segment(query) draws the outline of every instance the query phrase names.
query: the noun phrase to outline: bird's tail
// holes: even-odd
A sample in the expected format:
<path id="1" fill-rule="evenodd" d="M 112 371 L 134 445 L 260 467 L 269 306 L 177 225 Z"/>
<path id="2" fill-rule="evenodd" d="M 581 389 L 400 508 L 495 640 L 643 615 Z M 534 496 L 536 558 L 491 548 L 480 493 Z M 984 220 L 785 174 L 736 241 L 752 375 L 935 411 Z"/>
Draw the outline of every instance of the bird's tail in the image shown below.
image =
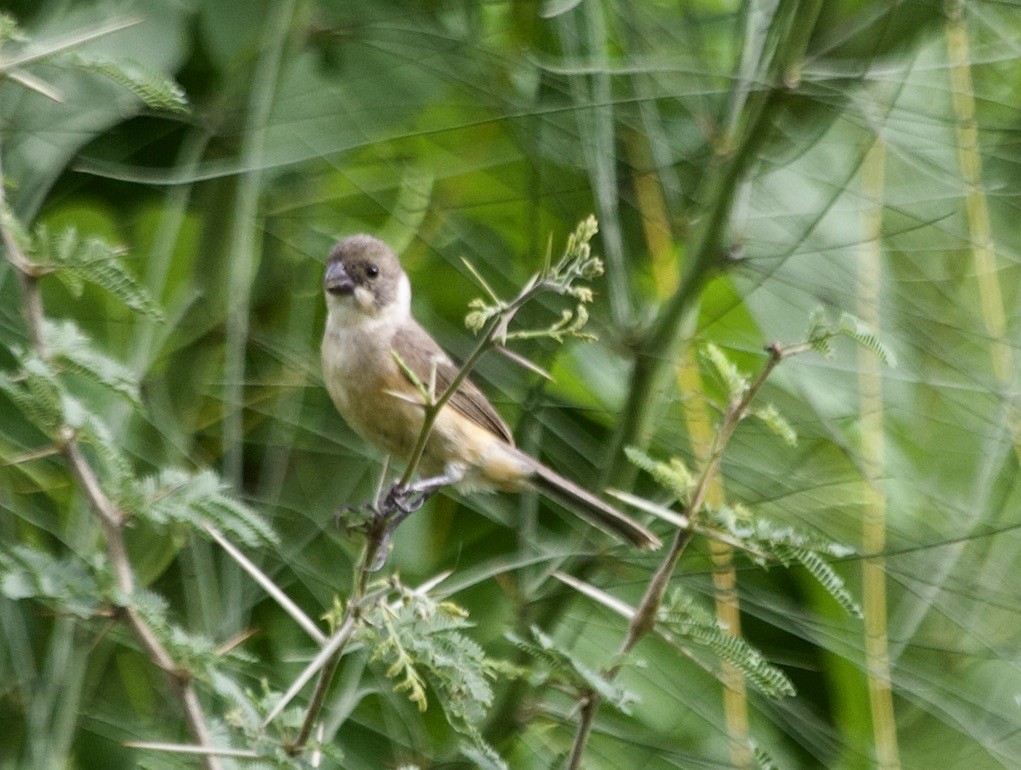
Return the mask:
<path id="1" fill-rule="evenodd" d="M 645 527 L 587 491 L 538 462 L 528 458 L 535 471 L 530 480 L 537 490 L 601 529 L 642 549 L 659 549 L 663 543 Z"/>

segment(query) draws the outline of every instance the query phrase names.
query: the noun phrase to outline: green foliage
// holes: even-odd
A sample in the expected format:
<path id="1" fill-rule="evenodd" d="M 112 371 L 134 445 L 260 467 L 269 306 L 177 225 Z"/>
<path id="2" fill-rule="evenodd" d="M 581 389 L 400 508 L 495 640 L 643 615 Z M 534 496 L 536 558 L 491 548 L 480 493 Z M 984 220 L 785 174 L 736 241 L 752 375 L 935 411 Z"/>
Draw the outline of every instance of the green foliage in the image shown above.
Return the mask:
<path id="1" fill-rule="evenodd" d="M 76 558 L 55 558 L 52 554 L 26 546 L 0 547 L 0 593 L 12 600 L 35 599 L 61 613 L 69 613 L 84 619 L 92 618 L 100 609 L 100 591 L 94 573 L 106 571 L 106 566 L 98 556 L 93 564 L 86 564 Z"/>
<path id="2" fill-rule="evenodd" d="M 896 366 L 896 357 L 893 352 L 880 338 L 878 334 L 857 317 L 847 312 L 842 313 L 837 324 L 832 323 L 821 308 L 816 308 L 811 317 L 807 339 L 810 346 L 826 358 L 832 358 L 834 354 L 832 340 L 839 336 L 845 336 L 873 353 L 886 365 L 892 367 Z"/>
<path id="3" fill-rule="evenodd" d="M 868 328 L 865 323 L 855 316 L 845 312 L 841 316 L 838 329 L 838 333 L 853 340 L 863 347 L 875 354 L 886 365 L 892 367 L 896 366 L 896 357 L 875 331 Z"/>
<path id="4" fill-rule="evenodd" d="M 140 495 L 128 503 L 134 503 L 128 509 L 135 515 L 161 525 L 182 524 L 201 532 L 202 522 L 207 521 L 248 546 L 255 547 L 277 544 L 279 540 L 272 528 L 254 511 L 230 493 L 221 479 L 211 469 L 193 473 L 178 469 L 167 469 L 156 475 L 142 480 L 139 487 Z"/>
<path id="5" fill-rule="evenodd" d="M 749 413 L 763 422 L 774 433 L 778 436 L 789 446 L 793 448 L 797 446 L 797 433 L 784 416 L 780 414 L 774 405 L 768 404 L 763 407 L 752 408 Z"/>
<path id="6" fill-rule="evenodd" d="M 15 18 L 7 13 L 0 13 L 0 46 L 9 41 L 16 42 L 23 42 L 27 37 Z"/>
<path id="7" fill-rule="evenodd" d="M 188 104 L 183 89 L 172 79 L 160 73 L 152 71 L 134 61 L 116 61 L 111 59 L 76 54 L 68 57 L 69 64 L 77 69 L 102 75 L 132 92 L 147 106 L 154 109 L 180 113 L 187 112 Z"/>
<path id="8" fill-rule="evenodd" d="M 396 602 L 380 601 L 366 612 L 360 633 L 367 645 L 374 650 L 371 660 L 386 664 L 386 676 L 397 681 L 394 691 L 404 693 L 423 713 L 428 707 L 427 686 L 435 693 L 451 727 L 466 739 L 462 750 L 469 756 L 483 761 L 483 767 L 506 768 L 505 764 L 483 738 L 477 727 L 492 704 L 494 695 L 491 681 L 497 672 L 506 670 L 500 663 L 489 659 L 482 648 L 461 631 L 469 626 L 465 611 L 452 602 L 437 602 L 429 596 L 394 583 L 399 595 Z"/>
<path id="9" fill-rule="evenodd" d="M 98 350 L 87 336 L 82 333 L 72 321 L 55 322 L 44 320 L 43 334 L 51 365 L 78 374 L 131 400 L 135 405 L 140 406 L 139 393 L 137 378 L 127 367 Z"/>
<path id="10" fill-rule="evenodd" d="M 697 482 L 682 459 L 674 457 L 665 462 L 656 460 L 643 451 L 635 447 L 628 447 L 625 451 L 628 458 L 633 464 L 645 471 L 660 485 L 670 491 L 675 499 L 685 504 L 690 500 L 690 496 Z"/>
<path id="11" fill-rule="evenodd" d="M 709 611 L 700 606 L 694 598 L 679 588 L 673 588 L 668 594 L 657 615 L 657 631 L 683 646 L 694 644 L 707 648 L 721 660 L 728 662 L 741 672 L 745 679 L 765 695 L 775 698 L 790 697 L 795 694 L 794 686 L 783 672 L 768 662 L 761 653 L 738 636 L 728 632 Z"/>
<path id="12" fill-rule="evenodd" d="M 121 262 L 123 251 L 96 237 L 80 238 L 75 229 L 69 228 L 58 234 L 51 234 L 46 226 L 39 225 L 30 242 L 29 254 L 42 270 L 54 272 L 75 296 L 80 296 L 85 283 L 92 283 L 108 291 L 132 309 L 159 321 L 162 317 L 162 312 L 147 290 L 125 269 Z"/>
<path id="13" fill-rule="evenodd" d="M 716 344 L 709 342 L 700 349 L 701 356 L 724 386 L 730 402 L 736 402 L 742 397 L 749 387 L 749 382 L 740 372 L 737 367 Z"/>
<path id="14" fill-rule="evenodd" d="M 397 249 L 413 282 L 416 318 L 460 358 L 473 342 L 460 325 L 471 290 L 457 277 L 463 256 L 484 279 L 473 313 L 497 305 L 535 271 L 550 233 L 571 233 L 581 212 L 597 212 L 600 232 L 590 238 L 607 274 L 585 296 L 548 294 L 515 317 L 514 328 L 542 333 L 513 347 L 556 377 L 545 383 L 491 355 L 472 374 L 513 428 L 520 445 L 587 489 L 634 493 L 625 445 L 662 453 L 664 495 L 691 493 L 668 459 L 692 446 L 673 370 L 683 347 L 710 339 L 750 379 L 752 352 L 761 342 L 802 339 L 829 359 L 806 355 L 779 367 L 762 392 L 797 429 L 799 450 L 781 453 L 764 431 L 736 431 L 721 466 L 729 493 L 755 502 L 754 515 L 704 509 L 691 524 L 765 564 L 790 564 L 782 578 L 736 564 L 737 597 L 753 637 L 798 665 L 808 660 L 826 692 L 781 705 L 745 700 L 746 719 L 668 645 L 640 644 L 648 668 L 627 670 L 644 703 L 626 718 L 602 712 L 580 765 L 588 770 L 676 764 L 737 766 L 731 747 L 754 746 L 759 765 L 856 767 L 866 756 L 885 766 L 1016 767 L 1021 756 L 1018 649 L 1018 432 L 1015 401 L 1021 279 L 1015 238 L 1020 15 L 1012 2 L 822 3 L 588 3 L 491 4 L 360 2 L 250 4 L 126 0 L 116 3 L 14 3 L 0 22 L 0 149 L 4 179 L 0 225 L 22 248 L 50 319 L 93 337 L 87 348 L 67 327 L 70 350 L 30 360 L 19 289 L 1 244 L 2 324 L 0 534 L 13 578 L 0 592 L 0 766 L 91 769 L 119 765 L 196 767 L 201 759 L 123 747 L 123 740 L 190 740 L 173 691 L 124 625 L 106 614 L 111 580 L 103 534 L 59 451 L 69 428 L 106 493 L 127 512 L 130 565 L 165 601 L 173 625 L 222 647 L 237 638 L 253 658 L 194 680 L 216 741 L 257 750 L 256 766 L 300 767 L 282 748 L 297 732 L 309 687 L 264 731 L 259 724 L 314 647 L 214 544 L 176 536 L 206 516 L 187 509 L 144 520 L 166 469 L 223 469 L 211 480 L 276 523 L 279 541 L 247 540 L 253 561 L 312 618 L 348 591 L 359 548 L 331 526 L 331 511 L 371 497 L 379 461 L 338 419 L 320 384 L 317 346 L 323 329 L 319 266 L 335 235 L 372 231 Z M 659 557 L 568 535 L 532 496 L 440 495 L 398 531 L 388 563 L 413 582 L 442 568 L 478 629 L 458 629 L 494 655 L 506 628 L 537 626 L 564 646 L 617 650 L 623 626 L 549 588 L 549 570 L 581 576 L 630 601 L 645 588 Z M 431 710 L 419 716 L 401 693 L 377 692 L 352 654 L 327 698 L 323 766 L 373 767 L 449 763 L 449 741 L 428 667 L 417 665 Z M 538 677 L 494 686 L 488 738 L 514 767 L 561 767 L 578 725 L 567 696 Z M 34 253 L 38 225 L 127 247 L 111 261 L 166 308 L 163 323 L 120 308 L 131 287 L 70 297 L 53 279 L 81 291 L 90 280 Z M 892 709 L 870 713 L 877 634 L 867 638 L 829 599 L 859 582 L 866 553 L 874 598 L 896 612 L 888 634 Z M 120 80 L 152 72 L 188 83 L 193 114 L 148 109 Z M 601 341 L 559 349 L 547 332 L 581 303 Z M 865 434 L 860 353 L 898 353 L 898 371 L 875 373 Z M 706 357 L 699 362 L 725 413 L 741 382 Z M 684 583 L 707 581 L 698 552 L 681 556 Z M 797 523 L 799 536 L 785 541 L 781 524 L 759 539 L 757 519 Z M 757 406 L 750 413 L 788 441 L 785 423 Z M 720 657 L 698 641 L 684 649 L 715 670 Z M 104 62 L 140 62 L 137 72 L 103 74 Z M 825 307 L 807 338 L 799 336 L 807 309 Z M 98 621 L 74 582 L 97 592 Z M 863 542 L 863 523 L 886 537 Z M 139 375 L 130 380 L 92 353 Z"/>
<path id="15" fill-rule="evenodd" d="M 509 631 L 506 636 L 515 646 L 535 660 L 532 677 L 535 684 L 565 688 L 577 697 L 593 692 L 625 714 L 630 714 L 632 705 L 638 700 L 637 695 L 599 673 L 536 626 L 530 628 L 531 639 L 526 639 Z"/>
<path id="16" fill-rule="evenodd" d="M 827 593 L 831 595 L 846 612 L 856 618 L 862 618 L 862 610 L 848 591 L 843 580 L 824 559 L 823 555 L 838 558 L 848 558 L 854 552 L 846 546 L 801 532 L 792 527 L 777 525 L 739 505 L 727 506 L 713 511 L 712 525 L 725 532 L 745 546 L 754 559 L 764 566 L 768 557 L 786 566 L 798 563 L 805 567 Z"/>
<path id="17" fill-rule="evenodd" d="M 66 394 L 56 375 L 48 365 L 36 356 L 25 354 L 21 361 L 21 370 L 13 376 L 0 372 L 0 388 L 26 418 L 36 427 L 54 441 L 59 439 L 58 433 L 63 420 L 64 408 Z"/>
<path id="18" fill-rule="evenodd" d="M 550 338 L 561 344 L 570 337 L 592 342 L 597 337 L 584 329 L 590 317 L 585 305 L 593 301 L 594 294 L 586 282 L 603 275 L 604 267 L 602 260 L 592 255 L 590 241 L 599 230 L 595 217 L 591 215 L 580 223 L 569 236 L 564 251 L 554 264 L 548 251 L 542 270 L 530 279 L 516 300 L 509 302 L 501 299 L 473 265 L 463 260 L 470 273 L 489 295 L 489 299 L 475 298 L 468 303 L 470 311 L 465 319 L 465 326 L 475 333 L 480 332 L 491 320 L 509 311 L 513 311 L 527 299 L 542 291 L 551 291 L 561 295 L 573 297 L 579 301 L 574 311 L 562 309 L 560 318 L 547 327 L 509 332 L 504 328 L 499 333 L 499 341 Z"/>

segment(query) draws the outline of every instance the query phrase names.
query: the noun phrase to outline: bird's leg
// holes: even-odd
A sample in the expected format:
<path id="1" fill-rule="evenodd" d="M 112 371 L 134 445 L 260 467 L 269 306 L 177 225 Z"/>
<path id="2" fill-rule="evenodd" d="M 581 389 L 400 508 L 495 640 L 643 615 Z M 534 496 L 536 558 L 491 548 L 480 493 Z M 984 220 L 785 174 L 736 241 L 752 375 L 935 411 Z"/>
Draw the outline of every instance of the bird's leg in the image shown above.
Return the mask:
<path id="1" fill-rule="evenodd" d="M 446 467 L 443 474 L 419 480 L 406 486 L 402 486 L 399 481 L 392 484 L 384 499 L 383 508 L 397 511 L 395 517 L 398 524 L 409 515 L 422 507 L 426 501 L 442 487 L 458 483 L 464 478 L 465 470 L 459 465 L 450 464 Z"/>
<path id="2" fill-rule="evenodd" d="M 420 480 L 403 487 L 399 480 L 394 482 L 378 506 L 378 511 L 385 522 L 377 552 L 370 569 L 375 572 L 381 569 L 388 555 L 390 541 L 397 527 L 414 512 L 420 509 L 429 498 L 443 487 L 459 482 L 464 476 L 464 469 L 457 465 L 449 465 L 443 474 Z"/>

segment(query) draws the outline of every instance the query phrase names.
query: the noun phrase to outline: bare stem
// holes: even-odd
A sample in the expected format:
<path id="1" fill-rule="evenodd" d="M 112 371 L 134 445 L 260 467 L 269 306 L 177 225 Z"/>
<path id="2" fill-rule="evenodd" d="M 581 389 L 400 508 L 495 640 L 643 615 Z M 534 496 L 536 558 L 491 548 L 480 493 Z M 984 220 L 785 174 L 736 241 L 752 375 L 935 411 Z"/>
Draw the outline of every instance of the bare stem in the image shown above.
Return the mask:
<path id="1" fill-rule="evenodd" d="M 163 671 L 181 707 L 188 727 L 197 744 L 208 752 L 202 755 L 202 766 L 208 770 L 220 770 L 222 765 L 216 751 L 207 722 L 189 673 L 177 665 L 173 657 L 152 629 L 129 601 L 135 589 L 135 580 L 123 537 L 124 518 L 121 512 L 103 491 L 97 473 L 81 450 L 73 429 L 64 424 L 59 430 L 62 452 L 75 479 L 105 533 L 107 555 L 113 570 L 118 591 L 128 602 L 120 611 L 120 618 L 132 631 L 152 664 Z M 45 360 L 48 354 L 44 336 L 44 309 L 37 279 L 44 273 L 24 255 L 14 235 L 7 226 L 0 222 L 0 234 L 6 257 L 18 276 L 29 343 L 37 355 Z M 4 205 L 4 184 L 2 170 L 0 166 L 0 208 Z"/>
<path id="2" fill-rule="evenodd" d="M 342 645 L 338 647 L 319 672 L 299 734 L 288 750 L 291 755 L 298 755 L 304 751 L 319 719 L 320 714 L 325 703 L 326 695 L 345 649 L 347 640 L 353 634 L 360 613 L 369 596 L 367 589 L 377 554 L 383 546 L 386 533 L 386 516 L 376 516 L 370 524 L 365 542 L 355 572 L 352 593 L 339 624 L 340 629 L 350 627 L 350 632 Z"/>

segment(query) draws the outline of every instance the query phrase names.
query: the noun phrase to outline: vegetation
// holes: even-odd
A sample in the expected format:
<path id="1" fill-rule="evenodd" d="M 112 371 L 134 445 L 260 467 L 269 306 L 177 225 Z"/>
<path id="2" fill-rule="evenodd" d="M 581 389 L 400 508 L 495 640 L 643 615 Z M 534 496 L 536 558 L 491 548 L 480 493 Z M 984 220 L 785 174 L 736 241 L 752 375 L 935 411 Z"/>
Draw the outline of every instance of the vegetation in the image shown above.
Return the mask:
<path id="1" fill-rule="evenodd" d="M 1018 191 L 1010 148 L 1019 129 L 1017 40 L 1021 19 L 1014 2 L 724 1 L 421 3 L 296 0 L 103 3 L 14 0 L 0 19 L 0 410 L 0 767 L 419 767 L 1012 767 L 1021 757 L 1016 578 L 1019 460 L 1014 313 L 1019 273 L 1010 223 Z M 338 236 L 370 231 L 394 246 L 413 280 L 415 313 L 498 405 L 524 449 L 650 524 L 665 546 L 647 553 L 616 542 L 531 495 L 438 496 L 404 520 L 389 485 L 410 483 L 413 469 L 389 468 L 335 414 L 319 374 L 323 261 Z M 450 396 L 419 380 L 427 415 Z"/>

